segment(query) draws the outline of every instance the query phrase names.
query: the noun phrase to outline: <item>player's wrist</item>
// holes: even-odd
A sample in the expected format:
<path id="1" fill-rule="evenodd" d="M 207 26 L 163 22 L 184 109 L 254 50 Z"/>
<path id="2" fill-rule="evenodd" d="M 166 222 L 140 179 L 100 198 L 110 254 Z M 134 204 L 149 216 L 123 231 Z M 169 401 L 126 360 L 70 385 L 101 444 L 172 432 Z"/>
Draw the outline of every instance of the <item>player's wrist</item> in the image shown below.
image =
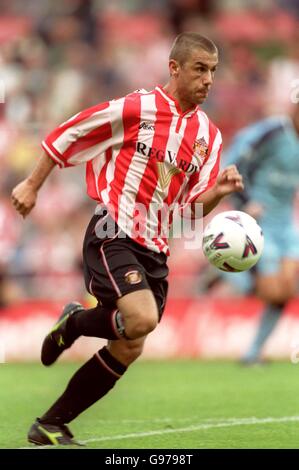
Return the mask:
<path id="1" fill-rule="evenodd" d="M 41 183 L 34 178 L 30 176 L 25 180 L 26 185 L 32 190 L 37 192 L 39 189 L 41 185 Z"/>
<path id="2" fill-rule="evenodd" d="M 213 196 L 215 199 L 220 201 L 226 194 L 224 191 L 222 186 L 216 183 L 214 187 L 212 188 L 212 192 Z"/>

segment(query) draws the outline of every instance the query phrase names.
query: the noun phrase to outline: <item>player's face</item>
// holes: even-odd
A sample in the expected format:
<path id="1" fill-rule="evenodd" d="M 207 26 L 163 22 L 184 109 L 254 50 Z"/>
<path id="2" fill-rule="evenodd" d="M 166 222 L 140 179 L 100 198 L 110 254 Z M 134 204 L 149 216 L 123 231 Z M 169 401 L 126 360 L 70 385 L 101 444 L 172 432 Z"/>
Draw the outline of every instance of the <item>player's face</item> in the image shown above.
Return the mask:
<path id="1" fill-rule="evenodd" d="M 171 61 L 170 68 L 172 75 L 176 82 L 176 91 L 180 101 L 191 107 L 203 103 L 207 96 L 213 82 L 214 76 L 218 62 L 218 57 L 217 53 L 210 53 L 202 49 L 193 49 L 185 63 L 181 65 L 175 61 Z"/>

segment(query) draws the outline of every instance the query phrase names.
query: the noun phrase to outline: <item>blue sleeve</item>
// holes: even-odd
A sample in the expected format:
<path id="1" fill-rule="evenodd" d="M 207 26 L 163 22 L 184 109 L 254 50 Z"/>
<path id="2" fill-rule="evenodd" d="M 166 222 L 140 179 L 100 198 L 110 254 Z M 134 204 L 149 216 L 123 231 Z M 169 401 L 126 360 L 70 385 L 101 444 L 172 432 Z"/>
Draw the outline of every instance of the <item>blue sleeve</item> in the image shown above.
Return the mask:
<path id="1" fill-rule="evenodd" d="M 268 145 L 271 141 L 283 128 L 282 124 L 276 122 L 271 125 L 266 121 L 266 125 L 262 122 L 249 127 L 242 131 L 237 135 L 229 148 L 224 152 L 223 159 L 225 164 L 228 165 L 235 164 L 243 177 L 245 189 L 241 192 L 232 194 L 232 198 L 237 208 L 240 209 L 251 199 L 250 194 L 255 175 L 257 171 L 265 161 L 265 160 L 269 155 L 271 158 L 271 152 L 268 151 Z"/>
<path id="2" fill-rule="evenodd" d="M 256 159 L 258 159 L 258 152 L 252 152 L 255 139 L 251 131 L 246 129 L 237 134 L 230 147 L 224 152 L 223 159 L 225 166 L 235 164 L 243 178 L 244 186 L 244 190 L 241 192 L 232 193 L 231 198 L 235 207 L 240 210 L 247 204 L 250 199 L 250 187 L 251 187 L 249 175 Z"/>

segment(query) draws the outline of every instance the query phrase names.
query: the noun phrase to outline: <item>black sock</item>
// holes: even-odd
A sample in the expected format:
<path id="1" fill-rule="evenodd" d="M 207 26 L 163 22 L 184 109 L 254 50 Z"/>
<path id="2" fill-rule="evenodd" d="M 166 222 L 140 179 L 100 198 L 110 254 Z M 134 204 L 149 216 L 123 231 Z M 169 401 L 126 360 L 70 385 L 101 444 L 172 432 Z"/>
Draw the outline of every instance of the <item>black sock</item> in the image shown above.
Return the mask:
<path id="1" fill-rule="evenodd" d="M 69 318 L 67 327 L 71 338 L 77 338 L 81 335 L 91 337 L 96 337 L 113 340 L 115 339 L 119 339 L 125 336 L 124 331 L 121 314 L 118 310 L 114 309 L 114 310 L 102 306 L 98 304 L 97 307 L 90 309 L 77 312 Z"/>
<path id="2" fill-rule="evenodd" d="M 87 362 L 76 372 L 69 382 L 65 391 L 52 406 L 40 419 L 40 423 L 55 424 L 59 425 L 68 423 L 106 394 L 114 386 L 116 382 L 125 372 L 127 368 L 110 354 L 106 347 L 103 347 Z"/>

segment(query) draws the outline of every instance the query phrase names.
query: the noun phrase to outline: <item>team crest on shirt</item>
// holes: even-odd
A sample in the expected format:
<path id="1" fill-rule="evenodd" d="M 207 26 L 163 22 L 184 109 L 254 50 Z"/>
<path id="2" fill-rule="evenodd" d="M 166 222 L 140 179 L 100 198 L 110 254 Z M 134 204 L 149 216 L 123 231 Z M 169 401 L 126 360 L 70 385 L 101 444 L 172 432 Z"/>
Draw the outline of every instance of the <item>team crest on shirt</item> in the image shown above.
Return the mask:
<path id="1" fill-rule="evenodd" d="M 201 166 L 203 164 L 208 152 L 208 145 L 204 137 L 199 138 L 201 139 L 197 139 L 194 141 L 193 148 L 194 154 L 199 160 Z"/>

